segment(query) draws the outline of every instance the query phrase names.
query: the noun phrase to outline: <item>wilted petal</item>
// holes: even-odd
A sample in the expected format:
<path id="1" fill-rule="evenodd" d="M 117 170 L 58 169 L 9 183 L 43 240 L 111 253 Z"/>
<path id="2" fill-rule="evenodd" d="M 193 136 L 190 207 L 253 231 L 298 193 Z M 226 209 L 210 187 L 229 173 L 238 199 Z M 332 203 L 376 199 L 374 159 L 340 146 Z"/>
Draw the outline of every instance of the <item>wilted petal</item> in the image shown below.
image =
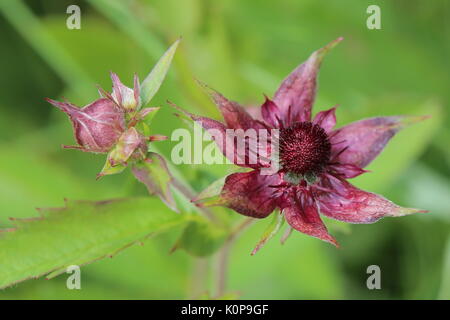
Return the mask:
<path id="1" fill-rule="evenodd" d="M 327 167 L 344 178 L 347 179 L 353 178 L 369 171 L 359 168 L 359 167 L 352 164 L 337 164 L 335 165 L 331 165 Z"/>
<path id="2" fill-rule="evenodd" d="M 331 49 L 344 38 L 338 38 L 324 47 L 314 52 L 308 59 L 308 60 L 296 68 L 283 82 L 277 91 L 274 96 L 274 101 L 281 111 L 281 119 L 286 127 L 288 127 L 295 122 L 306 121 L 310 121 L 311 117 L 311 111 L 315 97 L 317 84 L 317 74 L 324 56 Z"/>
<path id="3" fill-rule="evenodd" d="M 283 210 L 286 220 L 291 227 L 301 232 L 338 246 L 337 242 L 328 232 L 326 227 L 319 216 L 317 205 L 313 199 L 307 196 L 301 196 L 301 198 L 292 200 L 292 205 L 285 208 Z"/>
<path id="4" fill-rule="evenodd" d="M 331 218 L 345 222 L 358 224 L 362 223 L 365 224 L 375 222 L 384 217 L 395 217 L 407 215 L 420 212 L 425 212 L 427 211 L 410 208 L 404 208 L 399 206 L 379 195 L 361 190 L 347 182 L 330 176 L 329 181 L 324 181 L 324 185 L 337 191 L 334 193 L 322 193 L 318 200 L 321 213 Z"/>
<path id="5" fill-rule="evenodd" d="M 139 87 L 139 82 L 137 77 L 135 74 L 134 81 L 135 87 L 137 81 L 137 86 L 134 90 L 130 88 L 125 86 L 120 80 L 117 74 L 111 72 L 111 79 L 113 83 L 113 88 L 111 96 L 117 104 L 126 110 L 132 111 L 140 106 Z"/>
<path id="6" fill-rule="evenodd" d="M 267 123 L 271 126 L 275 128 L 279 128 L 281 126 L 280 115 L 280 111 L 276 104 L 267 97 L 265 97 L 265 101 L 261 108 L 261 113 L 264 120 Z"/>
<path id="7" fill-rule="evenodd" d="M 334 107 L 328 110 L 319 112 L 315 117 L 313 121 L 313 123 L 318 125 L 320 126 L 328 133 L 333 129 L 336 124 L 336 117 L 335 113 L 336 107 Z"/>
<path id="8" fill-rule="evenodd" d="M 81 109 L 67 102 L 60 102 L 50 99 L 46 100 L 67 114 L 72 122 L 76 140 L 83 150 L 91 152 L 108 152 L 115 144 L 125 129 L 125 121 L 123 112 L 110 100 L 106 98 L 101 98 L 88 105 Z"/>
<path id="9" fill-rule="evenodd" d="M 275 188 L 270 186 L 280 184 L 280 177 L 277 175 L 267 176 L 269 175 L 263 175 L 257 170 L 246 172 L 247 173 L 236 173 L 232 174 L 227 177 L 219 198 L 216 204 L 226 206 L 244 215 L 256 218 L 264 218 L 270 214 L 276 207 L 276 199 L 274 196 Z"/>
<path id="10" fill-rule="evenodd" d="M 241 129 L 245 130 L 250 129 L 262 129 L 267 127 L 261 122 L 252 118 L 243 107 L 236 102 L 229 100 L 222 95 L 205 84 L 198 82 L 206 91 L 219 109 L 224 119 L 227 128 L 234 129 Z"/>
<path id="11" fill-rule="evenodd" d="M 424 119 L 424 117 L 392 116 L 388 117 L 377 117 L 366 119 L 351 123 L 335 131 L 331 135 L 331 141 L 333 146 L 332 150 L 333 160 L 345 164 L 352 164 L 362 168 L 368 165 L 383 149 L 389 140 L 401 129 L 407 125 Z"/>

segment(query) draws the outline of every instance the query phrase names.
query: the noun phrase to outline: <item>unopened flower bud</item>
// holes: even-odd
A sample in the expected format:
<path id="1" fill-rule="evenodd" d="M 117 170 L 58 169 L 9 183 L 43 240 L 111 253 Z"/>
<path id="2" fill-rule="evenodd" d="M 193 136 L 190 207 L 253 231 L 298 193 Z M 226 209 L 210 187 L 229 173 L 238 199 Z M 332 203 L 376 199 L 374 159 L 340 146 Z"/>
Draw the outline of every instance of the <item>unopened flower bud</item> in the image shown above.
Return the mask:
<path id="1" fill-rule="evenodd" d="M 84 151 L 102 153 L 109 152 L 117 142 L 119 138 L 125 130 L 125 120 L 123 111 L 112 101 L 106 98 L 101 98 L 82 108 L 80 108 L 68 102 L 60 102 L 50 99 L 45 99 L 50 103 L 57 107 L 68 115 L 72 123 L 76 140 L 79 146 L 63 146 L 66 148 L 71 148 L 80 149 Z"/>

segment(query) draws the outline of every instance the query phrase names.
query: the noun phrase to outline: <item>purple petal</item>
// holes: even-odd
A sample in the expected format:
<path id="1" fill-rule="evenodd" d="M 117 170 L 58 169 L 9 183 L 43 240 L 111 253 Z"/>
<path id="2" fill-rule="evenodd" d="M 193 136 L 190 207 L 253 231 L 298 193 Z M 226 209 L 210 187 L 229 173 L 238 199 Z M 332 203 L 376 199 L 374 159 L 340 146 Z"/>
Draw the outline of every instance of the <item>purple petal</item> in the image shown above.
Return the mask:
<path id="1" fill-rule="evenodd" d="M 331 49 L 344 38 L 338 38 L 324 47 L 314 52 L 308 59 L 308 60 L 299 66 L 284 80 L 274 96 L 274 101 L 281 111 L 281 118 L 286 128 L 295 122 L 306 121 L 310 121 L 312 108 L 315 97 L 317 86 L 317 74 L 324 56 Z"/>
<path id="2" fill-rule="evenodd" d="M 339 246 L 337 242 L 328 232 L 326 227 L 319 216 L 317 205 L 313 199 L 307 196 L 301 196 L 301 199 L 296 199 L 291 206 L 284 208 L 283 212 L 287 221 L 291 227 L 301 232 L 330 243 L 337 247 Z"/>
<path id="3" fill-rule="evenodd" d="M 318 125 L 320 126 L 328 133 L 333 129 L 336 123 L 336 117 L 335 113 L 336 107 L 334 107 L 328 110 L 319 112 L 315 117 L 313 121 L 313 123 Z"/>
<path id="4" fill-rule="evenodd" d="M 201 86 L 205 89 L 219 109 L 225 121 L 226 127 L 232 129 L 241 129 L 246 130 L 251 128 L 254 129 L 263 129 L 267 127 L 261 122 L 252 118 L 243 107 L 236 102 L 229 100 L 219 93 L 206 85 L 200 82 L 199 82 Z"/>
<path id="5" fill-rule="evenodd" d="M 325 179 L 322 183 L 325 187 L 335 190 L 337 192 L 322 192 L 318 200 L 321 213 L 331 218 L 349 223 L 362 224 L 373 223 L 384 217 L 396 217 L 426 211 L 412 208 L 404 208 L 399 206 L 379 195 L 361 190 L 345 181 L 329 176 L 329 179 Z"/>
<path id="6" fill-rule="evenodd" d="M 175 108 L 194 121 L 199 124 L 209 133 L 221 152 L 233 163 L 241 167 L 258 168 L 265 166 L 271 166 L 267 162 L 265 158 L 259 155 L 258 148 L 263 144 L 259 144 L 252 138 L 246 140 L 245 137 L 235 137 L 230 133 L 237 134 L 237 131 L 229 130 L 233 132 L 227 132 L 228 130 L 224 124 L 218 121 L 205 117 L 195 115 L 179 107 L 172 103 L 169 103 Z M 266 142 L 267 149 L 270 149 L 270 143 Z M 270 154 L 269 150 L 265 152 L 265 155 Z M 239 147 L 239 143 L 243 143 L 243 147 Z M 255 133 L 258 139 L 258 132 L 256 130 Z M 259 138 L 261 141 L 261 136 Z"/>
<path id="7" fill-rule="evenodd" d="M 106 98 L 101 98 L 88 105 L 81 109 L 67 102 L 58 102 L 48 98 L 47 101 L 59 108 L 69 116 L 73 125 L 75 137 L 78 143 L 86 151 L 103 153 L 109 151 L 115 144 L 125 129 L 125 121 L 123 112 L 118 108 L 114 102 Z"/>
<path id="8" fill-rule="evenodd" d="M 120 105 L 122 101 L 122 91 L 127 87 L 123 85 L 119 78 L 117 74 L 111 71 L 110 74 L 111 79 L 113 84 L 112 91 L 112 93 L 118 104 Z"/>
<path id="9" fill-rule="evenodd" d="M 356 177 L 364 173 L 369 172 L 369 171 L 359 168 L 359 167 L 352 164 L 338 164 L 334 165 L 330 165 L 328 168 L 335 172 L 339 175 L 346 179 L 348 179 Z"/>
<path id="10" fill-rule="evenodd" d="M 250 116 L 254 119 L 260 121 L 264 121 L 264 120 L 261 113 L 261 107 L 259 106 L 247 106 L 245 109 Z"/>
<path id="11" fill-rule="evenodd" d="M 279 128 L 281 126 L 280 119 L 280 111 L 276 104 L 272 101 L 266 96 L 265 101 L 261 108 L 261 113 L 263 118 L 266 123 L 275 128 Z"/>
<path id="12" fill-rule="evenodd" d="M 276 185 L 280 183 L 280 177 L 277 175 L 261 175 L 258 169 L 257 170 L 244 173 L 235 173 L 230 175 L 226 178 L 225 183 L 220 195 L 220 199 L 218 204 L 226 206 L 244 215 L 256 218 L 264 218 L 270 214 L 276 207 L 276 199 L 274 196 L 275 188 L 269 187 L 272 185 Z"/>
<path id="13" fill-rule="evenodd" d="M 333 160 L 345 164 L 351 164 L 363 168 L 369 164 L 383 149 L 389 140 L 401 129 L 407 125 L 424 119 L 424 117 L 391 116 L 389 117 L 378 117 L 366 119 L 351 123 L 341 128 L 336 130 L 331 134 L 332 152 Z"/>

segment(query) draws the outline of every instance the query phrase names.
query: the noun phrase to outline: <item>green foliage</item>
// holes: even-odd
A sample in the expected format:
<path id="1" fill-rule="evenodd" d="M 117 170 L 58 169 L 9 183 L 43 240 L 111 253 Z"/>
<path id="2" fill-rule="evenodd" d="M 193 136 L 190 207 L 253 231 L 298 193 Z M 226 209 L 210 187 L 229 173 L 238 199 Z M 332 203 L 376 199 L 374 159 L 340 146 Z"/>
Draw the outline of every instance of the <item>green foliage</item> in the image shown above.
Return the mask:
<path id="1" fill-rule="evenodd" d="M 226 239 L 228 235 L 228 230 L 225 228 L 217 225 L 200 216 L 196 216 L 187 226 L 184 230 L 180 238 L 174 246 L 173 250 L 180 248 L 195 256 L 203 257 L 208 256 L 214 253 L 219 249 Z"/>
<path id="2" fill-rule="evenodd" d="M 0 265 L 0 289 L 27 279 L 49 274 L 48 279 L 64 272 L 69 265 L 83 265 L 105 257 L 111 257 L 133 244 L 144 241 L 150 236 L 163 232 L 187 222 L 186 216 L 175 213 L 167 208 L 156 198 L 137 198 L 97 202 L 77 201 L 67 201 L 65 208 L 40 209 L 40 218 L 14 219 L 15 229 L 5 230 L 0 235 L 0 259 L 5 262 Z"/>

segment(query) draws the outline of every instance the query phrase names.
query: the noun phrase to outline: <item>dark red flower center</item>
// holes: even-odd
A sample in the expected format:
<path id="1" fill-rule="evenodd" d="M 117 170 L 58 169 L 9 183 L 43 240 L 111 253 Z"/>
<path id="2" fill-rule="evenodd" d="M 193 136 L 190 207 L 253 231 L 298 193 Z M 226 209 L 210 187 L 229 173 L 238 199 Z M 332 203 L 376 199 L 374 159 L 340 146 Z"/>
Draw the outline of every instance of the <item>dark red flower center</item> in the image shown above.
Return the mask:
<path id="1" fill-rule="evenodd" d="M 330 159 L 331 149 L 331 145 L 327 134 L 321 126 L 309 122 L 297 122 L 288 128 L 280 130 L 280 137 L 279 150 L 281 167 L 281 171 L 286 173 L 305 176 L 316 176 L 323 171 Z"/>

